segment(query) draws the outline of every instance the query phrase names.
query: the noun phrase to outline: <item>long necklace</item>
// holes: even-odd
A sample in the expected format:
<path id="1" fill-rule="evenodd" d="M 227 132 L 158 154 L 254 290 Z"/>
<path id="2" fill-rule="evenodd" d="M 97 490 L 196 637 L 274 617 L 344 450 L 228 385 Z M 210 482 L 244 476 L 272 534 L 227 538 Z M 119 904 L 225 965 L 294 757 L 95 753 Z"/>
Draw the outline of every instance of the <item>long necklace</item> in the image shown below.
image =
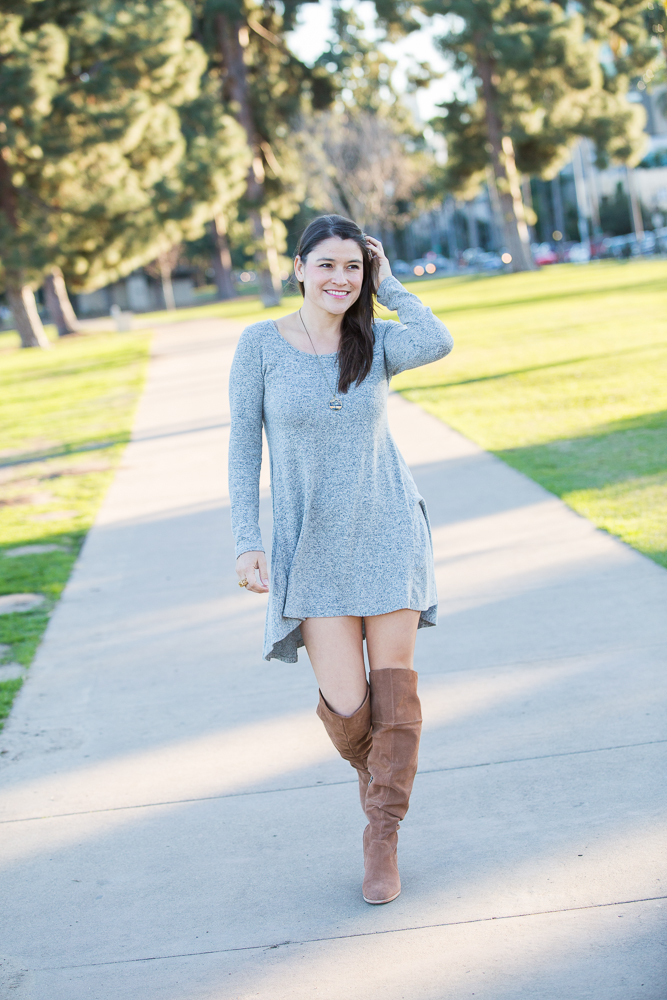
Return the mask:
<path id="1" fill-rule="evenodd" d="M 343 402 L 337 394 L 335 388 L 331 390 L 328 380 L 326 376 L 319 356 L 315 348 L 311 337 L 303 320 L 300 308 L 299 315 L 304 329 L 310 342 L 314 354 L 317 360 L 321 375 L 326 387 L 330 389 L 331 393 L 331 398 L 329 402 L 329 408 L 336 413 L 342 409 Z"/>

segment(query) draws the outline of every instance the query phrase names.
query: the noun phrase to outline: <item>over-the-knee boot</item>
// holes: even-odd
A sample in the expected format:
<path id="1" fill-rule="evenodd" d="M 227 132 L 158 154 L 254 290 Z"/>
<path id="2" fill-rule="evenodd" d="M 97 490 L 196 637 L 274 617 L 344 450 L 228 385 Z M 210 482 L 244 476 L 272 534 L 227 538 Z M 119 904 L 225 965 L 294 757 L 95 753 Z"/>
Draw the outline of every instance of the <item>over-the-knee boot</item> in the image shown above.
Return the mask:
<path id="1" fill-rule="evenodd" d="M 323 723 L 331 741 L 342 757 L 350 763 L 358 772 L 359 790 L 361 805 L 365 812 L 365 797 L 370 775 L 366 765 L 371 745 L 371 721 L 370 692 L 367 688 L 366 696 L 358 710 L 350 717 L 341 716 L 331 710 L 321 694 L 316 712 Z"/>
<path id="2" fill-rule="evenodd" d="M 368 767 L 372 776 L 365 796 L 365 809 L 369 822 L 364 832 L 364 852 L 365 874 L 363 885 L 363 895 L 366 902 L 374 904 L 386 903 L 396 898 L 401 890 L 397 859 L 397 844 L 399 823 L 407 812 L 418 760 L 418 750 L 422 723 L 420 702 L 417 693 L 417 672 L 397 667 L 370 671 L 372 745 L 368 760 Z"/>

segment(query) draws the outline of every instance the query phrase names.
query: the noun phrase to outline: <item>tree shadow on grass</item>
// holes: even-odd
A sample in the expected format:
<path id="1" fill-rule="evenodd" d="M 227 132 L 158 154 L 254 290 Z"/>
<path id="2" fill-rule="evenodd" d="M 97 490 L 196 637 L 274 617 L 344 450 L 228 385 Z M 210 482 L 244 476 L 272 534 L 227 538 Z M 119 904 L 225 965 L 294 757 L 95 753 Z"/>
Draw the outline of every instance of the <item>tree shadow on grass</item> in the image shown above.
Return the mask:
<path id="1" fill-rule="evenodd" d="M 667 549 L 661 544 L 667 531 L 660 523 L 660 498 L 667 487 L 667 410 L 601 424 L 595 433 L 518 448 L 499 450 L 494 453 L 509 465 L 528 476 L 593 520 L 603 529 L 611 531 L 659 564 L 667 567 Z M 576 497 L 587 492 L 587 498 Z"/>
<path id="2" fill-rule="evenodd" d="M 667 411 L 658 411 L 614 421 L 598 426 L 593 433 L 523 447 L 497 450 L 493 453 L 513 467 L 526 474 L 557 495 L 579 490 L 598 489 L 614 484 L 667 473 Z"/>
<path id="3" fill-rule="evenodd" d="M 448 316 L 453 314 L 491 308 L 498 309 L 527 305 L 536 305 L 551 302 L 561 302 L 567 299 L 591 299 L 605 293 L 612 295 L 631 292 L 645 294 L 652 289 L 658 292 L 664 292 L 664 278 L 647 280 L 643 282 L 628 281 L 616 284 L 612 287 L 598 284 L 567 290 L 560 285 L 552 292 L 530 295 L 522 295 L 507 299 L 486 297 L 462 304 L 449 304 L 433 308 L 436 313 L 446 310 Z M 489 275 L 467 276 L 467 280 L 486 278 Z"/>
<path id="4" fill-rule="evenodd" d="M 18 451 L 15 456 L 5 457 L 0 463 L 0 468 L 6 468 L 14 466 L 31 464 L 56 458 L 64 457 L 87 452 L 107 449 L 116 445 L 128 443 L 131 437 L 131 430 L 125 430 L 106 437 L 102 440 L 83 440 L 66 442 L 53 447 L 24 452 Z"/>
<path id="5" fill-rule="evenodd" d="M 467 379 L 458 379 L 427 384 L 418 383 L 411 385 L 405 385 L 400 382 L 396 386 L 396 390 L 401 393 L 428 391 L 481 383 L 519 376 L 536 372 L 594 361 L 650 351 L 663 350 L 662 344 L 648 344 L 629 349 L 624 348 L 617 351 L 600 353 L 570 358 L 558 361 L 549 361 L 543 364 L 489 374 Z"/>

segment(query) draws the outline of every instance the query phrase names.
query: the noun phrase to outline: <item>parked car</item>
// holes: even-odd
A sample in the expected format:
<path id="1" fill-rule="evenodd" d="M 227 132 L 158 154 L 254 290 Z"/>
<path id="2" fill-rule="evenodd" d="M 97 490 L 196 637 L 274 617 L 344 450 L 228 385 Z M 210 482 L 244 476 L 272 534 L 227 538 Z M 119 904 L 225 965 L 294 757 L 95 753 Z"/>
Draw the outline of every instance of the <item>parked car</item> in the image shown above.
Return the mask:
<path id="1" fill-rule="evenodd" d="M 392 274 L 397 275 L 401 275 L 410 274 L 412 270 L 411 266 L 406 262 L 400 259 L 398 259 L 391 263 Z"/>
<path id="2" fill-rule="evenodd" d="M 543 266 L 558 263 L 559 259 L 558 253 L 553 249 L 549 243 L 545 242 L 540 244 L 533 244 L 531 248 L 532 250 L 534 262 L 539 266 Z"/>
<path id="3" fill-rule="evenodd" d="M 466 266 L 476 266 L 479 258 L 481 258 L 485 251 L 478 247 L 472 247 L 464 250 L 461 254 L 461 262 Z"/>
<path id="4" fill-rule="evenodd" d="M 443 270 L 450 271 L 455 269 L 455 263 L 445 256 L 434 251 L 430 251 L 423 255 L 425 261 L 434 264 L 437 270 Z"/>
<path id="5" fill-rule="evenodd" d="M 468 248 L 461 254 L 461 264 L 475 270 L 484 271 L 492 271 L 501 269 L 504 265 L 500 255 L 492 251 L 485 251 L 480 248 Z"/>
<path id="6" fill-rule="evenodd" d="M 589 263 L 591 258 L 590 246 L 583 243 L 575 243 L 568 249 L 566 259 L 573 263 Z"/>
<path id="7" fill-rule="evenodd" d="M 505 266 L 500 254 L 490 251 L 483 253 L 479 259 L 478 264 L 482 270 L 488 271 L 499 270 Z"/>
<path id="8" fill-rule="evenodd" d="M 652 254 L 655 252 L 657 243 L 656 236 L 653 231 L 646 231 L 643 237 L 638 241 L 639 243 L 640 253 L 645 254 Z"/>
<path id="9" fill-rule="evenodd" d="M 603 241 L 603 252 L 605 257 L 622 258 L 627 258 L 639 254 L 639 247 L 634 233 L 625 235 L 605 238 Z"/>
<path id="10" fill-rule="evenodd" d="M 656 240 L 656 252 L 661 253 L 667 253 L 667 226 L 661 227 L 655 230 L 654 233 Z"/>
<path id="11" fill-rule="evenodd" d="M 602 242 L 600 255 L 605 257 L 626 258 L 634 256 L 660 254 L 667 253 L 667 227 L 662 227 L 652 231 L 646 231 L 641 239 L 637 239 L 635 233 L 605 238 Z"/>
<path id="12" fill-rule="evenodd" d="M 417 277 L 427 276 L 436 273 L 437 267 L 432 260 L 425 258 L 419 258 L 411 262 L 411 272 Z"/>

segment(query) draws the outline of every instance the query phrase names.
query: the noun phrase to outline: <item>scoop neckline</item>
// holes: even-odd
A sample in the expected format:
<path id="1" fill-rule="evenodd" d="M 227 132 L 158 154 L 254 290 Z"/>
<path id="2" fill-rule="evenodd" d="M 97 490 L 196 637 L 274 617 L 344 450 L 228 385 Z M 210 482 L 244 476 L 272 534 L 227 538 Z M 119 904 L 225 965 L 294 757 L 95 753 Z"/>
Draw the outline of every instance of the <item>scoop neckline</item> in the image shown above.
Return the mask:
<path id="1" fill-rule="evenodd" d="M 274 319 L 268 320 L 272 325 L 277 335 L 284 344 L 294 352 L 307 357 L 320 358 L 327 358 L 336 357 L 339 352 L 337 351 L 324 354 L 316 354 L 309 352 L 302 351 L 292 345 L 280 332 Z"/>

